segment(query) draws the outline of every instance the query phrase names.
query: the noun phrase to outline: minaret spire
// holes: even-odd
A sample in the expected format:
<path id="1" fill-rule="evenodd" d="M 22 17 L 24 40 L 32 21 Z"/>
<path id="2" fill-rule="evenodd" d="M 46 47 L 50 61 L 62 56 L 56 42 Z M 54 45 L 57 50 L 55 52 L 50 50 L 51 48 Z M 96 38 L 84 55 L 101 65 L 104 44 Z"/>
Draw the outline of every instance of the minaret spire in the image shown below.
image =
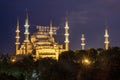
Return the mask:
<path id="1" fill-rule="evenodd" d="M 68 17 L 66 16 L 65 29 L 65 35 L 64 33 L 65 37 L 65 48 L 67 52 L 69 49 L 69 30 L 68 21 Z"/>
<path id="2" fill-rule="evenodd" d="M 105 42 L 105 50 L 108 50 L 109 46 L 109 39 L 108 30 L 108 26 L 106 24 L 105 32 L 105 36 L 104 34 L 105 40 L 104 44 Z"/>
<path id="3" fill-rule="evenodd" d="M 29 42 L 29 28 L 28 17 L 28 13 L 26 8 L 26 18 L 24 28 L 25 26 L 25 33 L 24 31 L 25 37 L 24 43 L 25 42 Z"/>
<path id="4" fill-rule="evenodd" d="M 16 43 L 15 41 L 16 49 L 16 55 L 19 54 L 19 51 L 18 51 L 20 43 L 19 41 L 20 37 L 19 32 L 20 34 L 19 25 L 19 21 L 17 17 L 17 22 L 16 35 Z"/>
<path id="5" fill-rule="evenodd" d="M 83 50 L 85 50 L 85 40 L 84 33 L 82 33 L 81 42 L 82 51 Z"/>
<path id="6" fill-rule="evenodd" d="M 29 33 L 30 35 L 29 30 L 29 26 L 28 17 L 28 13 L 26 8 L 26 18 L 24 28 L 25 26 L 25 33 L 24 31 L 25 38 L 24 43 L 25 41 L 25 53 L 28 54 L 28 43 L 30 42 L 29 39 Z"/>
<path id="7" fill-rule="evenodd" d="M 52 25 L 52 18 L 50 21 L 50 32 L 49 33 L 51 38 L 53 36 L 53 32 Z"/>

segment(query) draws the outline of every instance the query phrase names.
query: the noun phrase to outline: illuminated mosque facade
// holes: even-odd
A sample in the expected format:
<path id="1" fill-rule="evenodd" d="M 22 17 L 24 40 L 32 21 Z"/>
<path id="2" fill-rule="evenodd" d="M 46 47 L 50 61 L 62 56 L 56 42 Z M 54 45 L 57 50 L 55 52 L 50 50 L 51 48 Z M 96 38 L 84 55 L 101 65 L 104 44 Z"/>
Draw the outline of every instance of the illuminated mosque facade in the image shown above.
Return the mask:
<path id="1" fill-rule="evenodd" d="M 26 18 L 24 28 L 25 26 L 24 37 L 25 35 L 24 40 L 20 45 L 20 37 L 19 32 L 20 34 L 19 24 L 19 20 L 17 20 L 16 36 L 16 43 L 15 41 L 16 48 L 16 52 L 15 50 L 16 55 L 27 55 L 32 54 L 32 55 L 34 58 L 36 60 L 40 58 L 50 57 L 58 60 L 59 55 L 63 52 L 65 51 L 69 51 L 69 33 L 68 18 L 66 17 L 65 25 L 64 29 L 65 33 L 64 35 L 65 39 L 64 44 L 61 44 L 57 43 L 53 35 L 57 33 L 55 32 L 59 29 L 57 27 L 53 27 L 52 24 L 52 20 L 50 21 L 50 25 L 48 26 L 36 26 L 37 28 L 37 32 L 36 32 L 31 35 L 30 36 L 29 27 L 30 27 L 29 23 L 28 14 L 26 10 Z M 105 50 L 108 50 L 109 46 L 109 40 L 108 29 L 106 26 L 104 38 L 105 38 L 105 43 L 104 41 L 105 46 Z M 81 40 L 81 50 L 85 50 L 85 38 L 84 33 L 82 33 Z"/>
<path id="2" fill-rule="evenodd" d="M 31 35 L 28 34 L 30 34 L 29 30 L 30 24 L 29 26 L 28 14 L 26 11 L 26 15 L 25 26 L 24 24 L 25 29 L 24 36 L 25 36 L 24 40 L 20 45 L 20 37 L 19 32 L 20 34 L 19 24 L 19 20 L 17 20 L 16 36 L 16 43 L 15 41 L 16 48 L 16 52 L 15 50 L 16 55 L 27 55 L 32 54 L 32 55 L 34 58 L 35 59 L 43 58 L 48 57 L 55 58 L 53 59 L 58 59 L 59 55 L 60 54 L 64 51 L 69 51 L 69 31 L 68 20 L 66 16 L 65 29 L 64 27 L 65 31 L 65 35 L 64 33 L 65 39 L 64 43 L 66 44 L 60 44 L 58 43 L 57 43 L 53 35 L 57 33 L 55 32 L 59 29 L 57 27 L 53 27 L 52 24 L 52 19 L 50 22 L 50 26 L 36 26 L 37 30 L 37 32 L 36 32 Z M 64 45 L 65 45 L 65 49 L 64 46 Z"/>

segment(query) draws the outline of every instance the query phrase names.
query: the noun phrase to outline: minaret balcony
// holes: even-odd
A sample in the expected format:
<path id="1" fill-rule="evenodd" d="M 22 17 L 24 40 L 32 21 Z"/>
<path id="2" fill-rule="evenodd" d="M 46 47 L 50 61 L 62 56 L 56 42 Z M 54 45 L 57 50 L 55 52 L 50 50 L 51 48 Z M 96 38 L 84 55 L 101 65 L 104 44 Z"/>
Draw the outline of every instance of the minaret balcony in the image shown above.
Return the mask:
<path id="1" fill-rule="evenodd" d="M 86 44 L 82 43 L 80 44 L 83 46 Z"/>
<path id="2" fill-rule="evenodd" d="M 84 39 L 86 38 L 81 38 L 82 41 L 86 40 Z"/>
<path id="3" fill-rule="evenodd" d="M 15 37 L 19 39 L 21 37 L 17 36 Z"/>
<path id="4" fill-rule="evenodd" d="M 20 31 L 21 30 L 17 30 L 15 31 L 19 33 Z"/>
<path id="5" fill-rule="evenodd" d="M 104 37 L 109 37 L 109 35 L 107 34 L 105 34 Z"/>
<path id="6" fill-rule="evenodd" d="M 24 34 L 31 34 L 29 32 L 25 32 Z"/>
<path id="7" fill-rule="evenodd" d="M 63 34 L 66 36 L 69 36 L 69 34 L 67 33 Z"/>
<path id="8" fill-rule="evenodd" d="M 67 41 L 66 39 L 65 43 L 69 43 L 68 39 Z"/>
<path id="9" fill-rule="evenodd" d="M 109 44 L 109 41 L 106 41 L 103 43 L 108 44 Z"/>
<path id="10" fill-rule="evenodd" d="M 14 44 L 18 45 L 17 44 L 19 45 L 21 43 L 17 42 Z"/>
<path id="11" fill-rule="evenodd" d="M 65 29 L 69 29 L 68 25 L 67 27 L 66 25 Z"/>
<path id="12" fill-rule="evenodd" d="M 27 24 L 23 25 L 28 28 L 30 26 Z"/>
<path id="13" fill-rule="evenodd" d="M 29 42 L 29 40 L 24 40 L 24 42 Z"/>

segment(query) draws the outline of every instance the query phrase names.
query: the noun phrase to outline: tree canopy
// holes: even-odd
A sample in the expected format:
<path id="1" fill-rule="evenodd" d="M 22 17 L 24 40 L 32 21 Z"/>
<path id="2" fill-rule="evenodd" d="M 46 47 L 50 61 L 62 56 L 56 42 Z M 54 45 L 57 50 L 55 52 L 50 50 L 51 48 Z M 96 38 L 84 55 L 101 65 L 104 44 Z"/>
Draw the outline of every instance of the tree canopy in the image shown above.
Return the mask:
<path id="1" fill-rule="evenodd" d="M 32 80 L 36 80 L 32 78 L 33 73 L 35 73 L 37 77 L 36 79 L 41 80 L 118 80 L 120 79 L 119 75 L 120 71 L 120 48 L 118 47 L 111 47 L 113 48 L 109 48 L 109 50 L 105 50 L 101 48 L 97 49 L 79 50 L 70 51 L 66 51 L 62 53 L 59 55 L 59 59 L 57 60 L 50 58 L 41 58 L 36 61 L 34 61 L 32 56 L 31 55 L 27 56 L 22 56 L 22 59 L 14 62 L 11 61 L 11 56 L 7 55 L 0 55 L 0 80 L 26 80 L 24 79 Z M 37 72 L 34 72 L 35 71 Z"/>

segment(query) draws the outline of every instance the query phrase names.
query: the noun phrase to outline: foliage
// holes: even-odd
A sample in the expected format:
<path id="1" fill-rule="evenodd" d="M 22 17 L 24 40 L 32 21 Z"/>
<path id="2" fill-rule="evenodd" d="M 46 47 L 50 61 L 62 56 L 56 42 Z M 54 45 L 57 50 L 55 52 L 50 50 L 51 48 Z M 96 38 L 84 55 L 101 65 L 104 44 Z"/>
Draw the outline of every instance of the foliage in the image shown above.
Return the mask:
<path id="1" fill-rule="evenodd" d="M 0 80 L 26 80 L 24 79 L 32 80 L 32 78 L 31 78 L 34 71 L 35 69 L 38 80 L 120 80 L 119 74 L 120 72 L 120 48 L 118 47 L 113 47 L 108 49 L 107 51 L 101 48 L 97 49 L 79 50 L 71 51 L 67 51 L 60 54 L 59 57 L 58 61 L 51 58 L 43 58 L 39 59 L 36 61 L 34 61 L 32 56 L 31 55 L 27 56 L 22 56 L 22 59 L 19 60 L 15 62 L 11 62 L 10 60 L 10 56 L 8 55 L 3 55 L 5 54 L 0 55 Z M 87 64 L 88 60 L 91 63 Z M 84 59 L 86 59 L 87 60 L 83 62 Z"/>

